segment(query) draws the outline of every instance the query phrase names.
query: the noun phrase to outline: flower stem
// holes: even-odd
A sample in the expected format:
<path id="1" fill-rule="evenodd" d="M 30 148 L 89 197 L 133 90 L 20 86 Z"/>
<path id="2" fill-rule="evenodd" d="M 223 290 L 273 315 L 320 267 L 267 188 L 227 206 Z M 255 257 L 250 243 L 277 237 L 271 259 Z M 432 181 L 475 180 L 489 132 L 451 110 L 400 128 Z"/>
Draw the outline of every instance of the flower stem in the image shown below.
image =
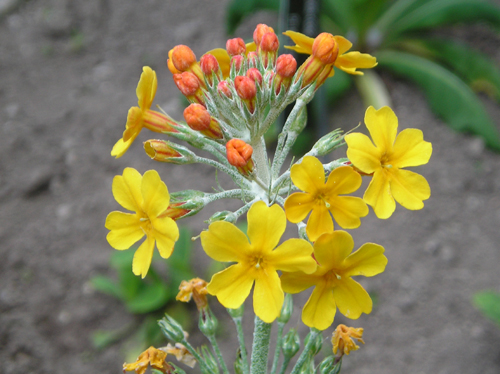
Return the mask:
<path id="1" fill-rule="evenodd" d="M 202 157 L 197 156 L 195 159 L 195 162 L 201 163 L 212 166 L 224 172 L 230 176 L 238 185 L 245 185 L 248 189 L 251 185 L 250 182 L 240 174 L 237 172 L 216 161 Z"/>
<path id="2" fill-rule="evenodd" d="M 269 348 L 271 328 L 272 324 L 268 324 L 263 321 L 257 316 L 255 316 L 254 338 L 252 348 L 251 363 L 250 374 L 267 374 L 267 364 Z"/>
<path id="3" fill-rule="evenodd" d="M 283 334 L 285 323 L 279 322 L 278 323 L 278 331 L 275 350 L 273 362 L 271 372 L 271 374 L 275 374 L 276 372 L 281 349 Z"/>
<path id="4" fill-rule="evenodd" d="M 233 318 L 233 320 L 236 326 L 238 339 L 240 346 L 241 357 L 243 362 L 244 362 L 243 370 L 243 374 L 249 374 L 248 357 L 244 339 L 244 334 L 242 324 L 242 318 L 240 317 L 235 317 L 237 318 Z"/>
<path id="5" fill-rule="evenodd" d="M 219 364 L 222 369 L 224 374 L 229 374 L 229 372 L 217 342 L 215 335 L 208 335 L 207 337 L 209 340 L 216 354 Z"/>
<path id="6" fill-rule="evenodd" d="M 193 346 L 185 339 L 184 340 L 180 342 L 185 346 L 188 351 L 193 355 L 201 367 L 203 367 L 206 372 L 210 374 L 210 369 L 208 366 L 205 362 L 203 358 Z"/>
<path id="7" fill-rule="evenodd" d="M 285 374 L 286 368 L 287 368 L 289 363 L 291 359 L 291 357 L 285 357 L 280 371 L 280 374 Z"/>
<path id="8" fill-rule="evenodd" d="M 298 359 L 291 373 L 289 374 L 298 374 L 301 370 L 302 367 L 307 360 L 310 355 L 312 346 L 315 342 L 315 339 L 320 332 L 319 330 L 312 328 L 311 329 L 309 340 L 307 344 Z"/>

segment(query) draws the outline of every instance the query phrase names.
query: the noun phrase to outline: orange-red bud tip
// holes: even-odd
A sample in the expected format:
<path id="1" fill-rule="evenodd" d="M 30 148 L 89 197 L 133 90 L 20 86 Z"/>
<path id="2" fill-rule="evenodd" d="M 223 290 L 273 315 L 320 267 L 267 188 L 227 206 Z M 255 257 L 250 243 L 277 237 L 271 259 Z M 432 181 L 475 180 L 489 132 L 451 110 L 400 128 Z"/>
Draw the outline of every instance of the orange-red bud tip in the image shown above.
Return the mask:
<path id="1" fill-rule="evenodd" d="M 247 59 L 250 65 L 251 62 L 254 66 L 256 66 L 258 59 L 258 55 L 256 51 L 252 51 L 247 54 Z"/>
<path id="2" fill-rule="evenodd" d="M 194 53 L 188 46 L 183 45 L 179 45 L 174 47 L 172 51 L 171 58 L 173 64 L 176 69 L 183 72 L 189 69 L 196 61 L 196 57 Z"/>
<path id="3" fill-rule="evenodd" d="M 213 72 L 217 73 L 219 70 L 219 64 L 217 60 L 213 55 L 209 54 L 204 54 L 200 60 L 200 63 L 201 69 L 206 76 L 211 76 Z"/>
<path id="4" fill-rule="evenodd" d="M 253 151 L 252 147 L 242 140 L 238 139 L 231 139 L 226 145 L 226 151 L 228 162 L 232 165 L 239 169 L 238 170 L 244 174 L 247 174 L 252 171 L 253 167 L 253 162 L 251 158 Z"/>
<path id="5" fill-rule="evenodd" d="M 254 81 L 250 78 L 246 76 L 238 76 L 234 78 L 234 83 L 237 94 L 244 100 L 252 100 L 256 95 L 257 89 Z"/>
<path id="6" fill-rule="evenodd" d="M 256 68 L 250 68 L 245 75 L 254 81 L 255 83 L 262 84 L 262 75 L 258 69 Z"/>
<path id="7" fill-rule="evenodd" d="M 219 94 L 223 95 L 229 98 L 232 98 L 232 93 L 230 89 L 227 81 L 220 81 L 217 88 L 219 93 Z"/>
<path id="8" fill-rule="evenodd" d="M 264 52 L 276 52 L 279 48 L 279 41 L 277 35 L 273 32 L 268 32 L 263 35 L 260 44 L 260 49 Z"/>
<path id="9" fill-rule="evenodd" d="M 294 57 L 290 54 L 283 54 L 278 57 L 276 65 L 276 73 L 281 76 L 281 77 L 286 78 L 292 77 L 295 73 L 297 69 L 297 63 Z"/>
<path id="10" fill-rule="evenodd" d="M 162 140 L 156 140 L 155 139 L 144 142 L 144 148 L 147 155 L 152 159 L 158 161 L 165 161 L 172 158 L 177 158 L 182 156 L 179 152 L 174 149 L 166 142 Z"/>
<path id="11" fill-rule="evenodd" d="M 339 51 L 339 47 L 337 43 L 332 34 L 326 33 L 320 33 L 315 39 L 312 48 L 312 55 L 319 59 L 322 63 L 327 64 L 334 64 L 337 58 Z"/>
<path id="12" fill-rule="evenodd" d="M 179 74 L 174 74 L 173 78 L 176 85 L 183 95 L 187 96 L 191 96 L 195 94 L 200 87 L 200 84 L 198 79 L 193 73 L 189 72 L 184 72 Z"/>
<path id="13" fill-rule="evenodd" d="M 203 105 L 192 103 L 184 110 L 184 117 L 188 126 L 194 130 L 198 131 L 202 131 L 208 129 L 210 125 L 211 120 L 211 116 L 207 110 Z"/>
<path id="14" fill-rule="evenodd" d="M 241 55 L 245 53 L 246 51 L 246 46 L 244 40 L 241 38 L 236 38 L 232 39 L 229 39 L 226 43 L 226 49 L 229 55 L 230 56 Z"/>
<path id="15" fill-rule="evenodd" d="M 253 34 L 253 39 L 257 47 L 260 47 L 261 42 L 264 35 L 265 34 L 270 32 L 274 33 L 274 30 L 270 27 L 264 24 L 258 24 Z"/>
<path id="16" fill-rule="evenodd" d="M 244 61 L 244 57 L 241 55 L 236 55 L 232 57 L 231 58 L 231 65 L 235 65 L 236 71 L 238 71 L 240 70 L 242 65 Z"/>

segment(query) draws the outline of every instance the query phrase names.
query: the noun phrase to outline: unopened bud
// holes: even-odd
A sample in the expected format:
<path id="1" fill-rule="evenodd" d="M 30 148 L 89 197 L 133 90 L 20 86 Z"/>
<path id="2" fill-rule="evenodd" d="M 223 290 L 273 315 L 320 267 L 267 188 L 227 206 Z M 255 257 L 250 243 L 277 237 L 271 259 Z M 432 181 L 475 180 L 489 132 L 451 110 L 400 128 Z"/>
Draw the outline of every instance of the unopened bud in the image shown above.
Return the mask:
<path id="1" fill-rule="evenodd" d="M 277 95 L 283 86 L 287 91 L 290 86 L 291 82 L 297 68 L 297 63 L 294 57 L 290 54 L 283 54 L 278 57 L 276 64 L 275 92 Z"/>
<path id="2" fill-rule="evenodd" d="M 182 342 L 185 338 L 184 332 L 182 326 L 174 319 L 167 314 L 165 314 L 165 317 L 158 321 L 159 326 L 164 335 L 170 340 L 176 342 Z"/>
<path id="3" fill-rule="evenodd" d="M 235 214 L 233 212 L 227 211 L 220 211 L 211 216 L 205 223 L 209 225 L 214 222 L 221 221 L 226 221 L 231 223 L 235 223 L 237 218 Z"/>
<path id="4" fill-rule="evenodd" d="M 200 313 L 199 318 L 199 322 L 198 326 L 200 331 L 206 336 L 214 336 L 218 326 L 218 321 L 217 319 L 210 309 L 207 303 L 207 306 L 199 311 Z"/>
<path id="5" fill-rule="evenodd" d="M 206 136 L 215 139 L 220 139 L 223 137 L 222 132 L 220 126 L 218 122 L 215 118 L 211 117 L 209 113 L 206 108 L 202 105 L 193 103 L 188 106 L 184 111 L 184 117 L 189 127 L 195 131 L 199 131 Z"/>
<path id="6" fill-rule="evenodd" d="M 293 312 L 293 299 L 291 294 L 286 293 L 285 296 L 284 302 L 282 307 L 280 315 L 278 318 L 278 322 L 284 324 L 288 322 Z"/>
<path id="7" fill-rule="evenodd" d="M 212 79 L 212 77 L 213 73 L 218 74 L 219 70 L 219 64 L 216 58 L 211 54 L 206 54 L 201 57 L 200 62 L 200 66 L 203 73 L 210 84 L 211 85 L 213 84 Z"/>
<path id="8" fill-rule="evenodd" d="M 240 173 L 247 175 L 251 173 L 253 169 L 254 164 L 251 157 L 253 153 L 253 148 L 242 140 L 238 139 L 231 139 L 226 145 L 226 150 L 227 158 L 229 163 L 237 168 Z"/>
<path id="9" fill-rule="evenodd" d="M 255 98 L 257 91 L 256 85 L 254 81 L 250 78 L 246 76 L 237 76 L 234 80 L 235 89 L 238 95 L 245 103 L 250 113 L 253 113 L 255 109 Z"/>
<path id="10" fill-rule="evenodd" d="M 314 339 L 311 346 L 310 351 L 313 355 L 317 355 L 320 351 L 322 347 L 323 336 L 322 336 L 321 332 L 316 333 L 318 334 L 313 334 L 312 330 L 306 337 L 304 341 L 304 345 L 307 346 L 310 340 Z"/>
<path id="11" fill-rule="evenodd" d="M 318 140 L 314 145 L 308 155 L 318 157 L 326 155 L 339 146 L 343 144 L 342 142 L 344 138 L 342 134 L 342 130 L 336 129 L 325 135 Z"/>
<path id="12" fill-rule="evenodd" d="M 176 69 L 182 72 L 186 71 L 197 61 L 194 52 L 187 46 L 183 45 L 179 45 L 174 47 L 172 51 L 171 58 L 173 64 Z"/>
<path id="13" fill-rule="evenodd" d="M 203 209 L 206 204 L 204 200 L 205 193 L 201 191 L 191 190 L 185 190 L 176 192 L 170 194 L 171 200 L 167 210 L 159 215 L 158 218 L 167 217 L 171 218 L 174 220 L 176 220 L 194 215 Z"/>
<path id="14" fill-rule="evenodd" d="M 264 34 L 272 32 L 274 33 L 274 30 L 270 27 L 264 24 L 258 24 L 255 29 L 253 35 L 253 39 L 256 45 L 258 50 L 260 49 L 260 45 Z"/>
<path id="15" fill-rule="evenodd" d="M 340 373 L 342 361 L 338 359 L 333 356 L 328 356 L 320 363 L 319 368 L 319 374 L 336 374 Z"/>
<path id="16" fill-rule="evenodd" d="M 230 89 L 227 81 L 223 81 L 219 82 L 217 89 L 220 95 L 223 95 L 231 99 L 232 97 L 232 93 Z"/>
<path id="17" fill-rule="evenodd" d="M 175 67 L 172 61 L 172 57 L 173 49 L 171 49 L 168 53 L 168 55 L 167 66 L 171 73 L 174 74 L 176 74 L 183 73 Z"/>
<path id="18" fill-rule="evenodd" d="M 246 51 L 246 46 L 244 40 L 240 38 L 235 38 L 233 39 L 229 39 L 226 43 L 226 49 L 229 56 L 241 55 L 245 53 Z"/>
<path id="19" fill-rule="evenodd" d="M 195 162 L 196 155 L 191 151 L 185 147 L 172 142 L 168 141 L 154 139 L 144 142 L 144 148 L 147 155 L 152 159 L 156 161 L 171 163 L 176 164 L 189 164 Z"/>
<path id="20" fill-rule="evenodd" d="M 326 33 L 320 33 L 314 40 L 312 48 L 312 55 L 319 59 L 323 64 L 328 65 L 334 64 L 337 58 L 339 51 L 339 47 L 335 39 L 332 34 Z"/>
<path id="21" fill-rule="evenodd" d="M 260 86 L 262 83 L 262 75 L 258 69 L 256 68 L 249 68 L 246 74 L 247 78 L 248 77 L 254 81 L 254 82 L 259 84 Z"/>
<path id="22" fill-rule="evenodd" d="M 261 40 L 260 47 L 261 51 L 266 52 L 277 52 L 279 48 L 279 41 L 277 35 L 273 32 L 268 32 L 263 35 Z"/>
<path id="23" fill-rule="evenodd" d="M 258 56 L 257 52 L 253 51 L 247 54 L 247 59 L 249 66 L 257 66 Z"/>
<path id="24" fill-rule="evenodd" d="M 241 68 L 244 62 L 244 57 L 241 55 L 236 55 L 232 57 L 231 56 L 230 64 L 235 66 L 235 71 L 238 72 Z"/>
<path id="25" fill-rule="evenodd" d="M 294 329 L 290 329 L 290 331 L 286 334 L 284 338 L 283 337 L 282 348 L 283 354 L 285 358 L 289 359 L 296 355 L 300 348 L 300 338 L 296 330 Z"/>
<path id="26" fill-rule="evenodd" d="M 198 78 L 193 73 L 189 72 L 183 72 L 182 74 L 173 74 L 174 82 L 183 95 L 187 97 L 189 101 L 190 100 L 196 101 L 203 105 L 204 101 L 203 95 Z"/>

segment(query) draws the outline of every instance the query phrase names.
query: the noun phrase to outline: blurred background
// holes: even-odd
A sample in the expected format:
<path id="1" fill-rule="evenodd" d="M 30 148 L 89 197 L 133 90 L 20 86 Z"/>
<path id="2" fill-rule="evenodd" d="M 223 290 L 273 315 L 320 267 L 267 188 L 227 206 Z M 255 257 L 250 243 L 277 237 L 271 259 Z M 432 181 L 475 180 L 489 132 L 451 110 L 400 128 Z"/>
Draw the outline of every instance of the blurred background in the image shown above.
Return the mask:
<path id="1" fill-rule="evenodd" d="M 195 308 L 169 303 L 173 295 L 169 286 L 188 273 L 204 276 L 211 265 L 197 240 L 192 245 L 188 239 L 207 227 L 203 222 L 218 210 L 239 208 L 237 201 L 207 207 L 198 215 L 178 222 L 187 229 L 176 264 L 192 264 L 182 269 L 159 260 L 155 265 L 156 272 L 143 283 L 124 275 L 131 258 L 117 257 L 106 241 L 105 216 L 119 207 L 111 193 L 112 178 L 129 165 L 143 172 L 155 167 L 172 192 L 192 188 L 209 192 L 216 183 L 214 170 L 198 165 L 176 166 L 153 163 L 143 152 L 141 142 L 159 135 L 144 131 L 123 158 L 113 159 L 109 152 L 123 132 L 128 108 L 137 104 L 135 90 L 143 65 L 151 66 L 158 75 L 158 91 L 155 102 L 174 118 L 181 121 L 185 105 L 165 64 L 169 50 L 179 43 L 189 45 L 198 57 L 210 49 L 225 46 L 226 39 L 237 36 L 249 41 L 257 23 L 267 23 L 279 32 L 286 26 L 313 36 L 322 30 L 344 35 L 356 44 L 353 49 L 377 55 L 380 66 L 356 81 L 337 72 L 311 107 L 310 138 L 339 127 L 347 131 L 362 122 L 367 105 L 391 104 L 399 119 L 399 129 L 420 128 L 435 150 L 429 164 L 417 170 L 429 181 L 433 193 L 422 211 L 411 212 L 399 207 L 391 218 L 382 222 L 371 213 L 353 233 L 357 247 L 368 241 L 384 245 L 389 262 L 384 274 L 360 281 L 376 302 L 373 312 L 353 322 L 338 314 L 336 322 L 364 328 L 365 346 L 344 360 L 344 373 L 498 373 L 500 369 L 500 334 L 496 293 L 500 291 L 500 230 L 500 144 L 499 69 L 500 59 L 500 2 L 472 0 L 324 1 L 289 2 L 289 12 L 283 12 L 283 1 L 186 0 L 182 1 L 56 0 L 2 0 L 0 6 L 0 360 L 3 373 L 120 373 L 124 360 L 132 360 L 153 341 L 165 345 L 154 323 L 164 310 L 181 317 L 194 346 L 205 342 L 195 331 L 197 319 Z M 224 322 L 219 339 L 227 360 L 231 363 L 236 339 L 224 309 L 214 307 Z M 300 321 L 300 309 L 309 295 L 295 298 L 296 311 L 289 325 L 305 332 Z M 146 292 L 155 295 L 153 304 L 139 298 Z M 249 338 L 252 330 L 252 319 L 247 318 Z M 230 188 L 230 180 L 222 179 L 221 184 Z M 327 339 L 324 350 L 332 349 Z"/>

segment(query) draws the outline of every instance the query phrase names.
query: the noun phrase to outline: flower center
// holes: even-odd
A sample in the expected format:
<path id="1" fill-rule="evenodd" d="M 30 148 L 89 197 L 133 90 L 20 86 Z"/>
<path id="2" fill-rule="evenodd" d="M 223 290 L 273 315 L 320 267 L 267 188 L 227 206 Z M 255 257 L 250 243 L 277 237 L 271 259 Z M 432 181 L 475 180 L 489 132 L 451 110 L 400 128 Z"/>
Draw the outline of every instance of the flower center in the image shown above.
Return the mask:
<path id="1" fill-rule="evenodd" d="M 261 269 L 265 266 L 265 262 L 263 258 L 261 257 L 254 257 L 251 262 L 252 264 L 255 268 L 260 270 Z"/>
<path id="2" fill-rule="evenodd" d="M 385 168 L 389 169 L 393 167 L 392 162 L 393 161 L 389 158 L 391 157 L 385 153 L 384 153 L 381 158 L 381 165 L 384 169 Z"/>
<path id="3" fill-rule="evenodd" d="M 328 202 L 323 194 L 318 194 L 316 197 L 316 204 L 319 205 L 325 205 L 327 209 L 329 209 L 331 205 Z"/>
<path id="4" fill-rule="evenodd" d="M 143 216 L 139 218 L 139 220 L 141 222 L 140 226 L 144 233 L 147 234 L 152 231 L 153 227 L 152 228 L 152 224 L 148 216 L 146 215 Z"/>

